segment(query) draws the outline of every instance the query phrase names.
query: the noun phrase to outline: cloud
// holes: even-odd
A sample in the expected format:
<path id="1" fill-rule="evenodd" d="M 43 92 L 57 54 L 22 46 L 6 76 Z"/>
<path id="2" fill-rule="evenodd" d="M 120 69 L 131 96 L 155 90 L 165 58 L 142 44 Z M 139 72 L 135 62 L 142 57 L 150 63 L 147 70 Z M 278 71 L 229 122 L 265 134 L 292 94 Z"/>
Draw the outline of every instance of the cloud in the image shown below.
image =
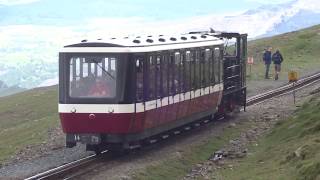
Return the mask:
<path id="1" fill-rule="evenodd" d="M 0 0 L 0 5 L 3 5 L 10 6 L 24 4 L 35 3 L 33 2 L 41 1 L 39 0 Z"/>
<path id="2" fill-rule="evenodd" d="M 36 87 L 45 87 L 55 85 L 57 85 L 59 81 L 58 77 L 54 77 L 56 78 L 48 79 L 44 81 L 39 85 Z"/>
<path id="3" fill-rule="evenodd" d="M 320 1 L 318 0 L 298 0 L 295 4 L 294 2 L 294 6 L 297 8 L 303 9 L 304 10 L 308 10 L 316 12 L 320 12 Z"/>
<path id="4" fill-rule="evenodd" d="M 294 0 L 245 0 L 245 2 L 252 2 L 264 4 L 281 4 L 289 2 L 291 2 Z"/>

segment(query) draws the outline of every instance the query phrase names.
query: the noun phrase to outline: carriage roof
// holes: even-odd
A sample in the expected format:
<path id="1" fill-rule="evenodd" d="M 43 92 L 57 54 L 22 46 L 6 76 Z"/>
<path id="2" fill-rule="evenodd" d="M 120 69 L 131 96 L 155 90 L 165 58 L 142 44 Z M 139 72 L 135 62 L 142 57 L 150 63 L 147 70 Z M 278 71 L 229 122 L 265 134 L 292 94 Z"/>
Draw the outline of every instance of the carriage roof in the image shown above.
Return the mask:
<path id="1" fill-rule="evenodd" d="M 206 33 L 204 34 L 186 34 L 171 36 L 166 35 L 162 35 L 152 36 L 153 35 L 145 36 L 139 36 L 119 38 L 96 39 L 92 40 L 89 39 L 83 40 L 79 43 L 77 43 L 65 46 L 60 52 L 108 52 L 112 53 L 148 52 L 165 50 L 178 49 L 200 47 L 216 45 L 220 45 L 224 43 L 222 39 L 217 37 L 215 33 Z"/>

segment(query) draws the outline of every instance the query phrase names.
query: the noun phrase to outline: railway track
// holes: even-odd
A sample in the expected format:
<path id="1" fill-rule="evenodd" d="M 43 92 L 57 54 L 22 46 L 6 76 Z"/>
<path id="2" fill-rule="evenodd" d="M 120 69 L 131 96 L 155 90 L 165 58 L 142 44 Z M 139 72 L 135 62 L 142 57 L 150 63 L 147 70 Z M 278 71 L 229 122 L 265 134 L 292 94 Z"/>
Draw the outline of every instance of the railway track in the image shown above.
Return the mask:
<path id="1" fill-rule="evenodd" d="M 80 168 L 87 167 L 94 163 L 99 161 L 103 156 L 103 159 L 108 159 L 108 160 L 112 159 L 112 154 L 106 151 L 99 155 L 93 155 L 71 162 L 55 168 L 49 170 L 35 175 L 30 177 L 26 178 L 26 180 L 51 179 L 69 179 L 73 178 L 78 175 L 76 173 Z M 253 96 L 247 99 L 247 106 L 253 105 L 274 97 L 285 94 L 289 92 L 303 88 L 312 84 L 316 82 L 320 81 L 320 72 L 303 78 L 293 83 L 289 83 L 285 85 L 275 89 Z M 208 123 L 210 120 L 203 120 L 203 121 L 192 124 L 196 127 L 200 126 L 201 123 Z M 190 129 L 190 127 L 186 126 L 182 128 L 186 131 Z M 173 131 L 173 134 L 179 134 L 179 131 Z M 162 139 L 166 139 L 165 134 Z"/>
<path id="2" fill-rule="evenodd" d="M 247 105 L 248 106 L 262 102 L 265 100 L 293 91 L 307 86 L 316 82 L 320 80 L 320 72 L 314 74 L 303 78 L 295 82 L 286 84 L 286 85 L 280 87 L 263 93 L 248 98 L 246 103 Z"/>

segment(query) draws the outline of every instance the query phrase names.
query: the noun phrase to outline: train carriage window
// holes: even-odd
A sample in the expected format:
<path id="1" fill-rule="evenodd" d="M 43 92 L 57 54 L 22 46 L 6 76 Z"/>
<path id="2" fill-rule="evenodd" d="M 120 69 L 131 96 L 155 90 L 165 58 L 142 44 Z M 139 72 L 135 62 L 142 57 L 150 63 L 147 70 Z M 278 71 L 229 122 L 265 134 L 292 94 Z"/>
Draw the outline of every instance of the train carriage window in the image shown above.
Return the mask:
<path id="1" fill-rule="evenodd" d="M 174 83 L 173 81 L 174 85 L 175 90 L 174 88 L 174 90 L 176 94 L 180 93 L 181 87 L 181 72 L 180 74 L 181 70 L 181 60 L 180 56 L 181 57 L 179 52 L 175 52 L 175 72 Z"/>
<path id="2" fill-rule="evenodd" d="M 137 58 L 136 61 L 136 101 L 138 102 L 142 102 L 144 98 L 143 93 L 144 85 L 143 87 L 144 71 L 144 63 L 142 58 Z"/>
<path id="3" fill-rule="evenodd" d="M 194 76 L 195 89 L 199 89 L 201 84 L 201 71 L 200 67 L 201 69 L 200 56 L 200 51 L 198 48 L 195 52 L 195 77 Z"/>
<path id="4" fill-rule="evenodd" d="M 196 51 L 192 50 L 190 52 L 190 71 L 191 79 L 190 77 L 191 85 L 191 90 L 195 90 L 196 88 L 196 63 L 195 56 L 195 52 Z"/>
<path id="5" fill-rule="evenodd" d="M 210 77 L 211 81 L 211 85 L 215 85 L 215 80 L 216 82 L 215 77 L 215 58 L 214 51 L 215 53 L 214 49 L 212 49 L 210 55 L 211 53 L 211 65 L 210 63 L 211 69 Z"/>
<path id="6" fill-rule="evenodd" d="M 192 66 L 191 62 L 192 64 L 191 59 L 191 55 L 190 51 L 186 51 L 185 54 L 185 63 L 184 74 L 185 84 L 184 82 L 185 86 L 185 90 L 186 92 L 191 90 L 191 64 Z"/>
<path id="7" fill-rule="evenodd" d="M 169 95 L 174 95 L 175 93 L 175 57 L 173 52 L 170 53 L 169 61 L 167 65 L 168 65 L 168 81 Z"/>
<path id="8" fill-rule="evenodd" d="M 163 96 L 162 81 L 162 58 L 159 54 L 157 57 L 156 55 L 156 82 L 157 94 L 157 98 L 161 98 Z"/>
<path id="9" fill-rule="evenodd" d="M 116 57 L 94 56 L 79 56 L 77 57 L 71 57 L 70 62 L 70 76 L 69 93 L 70 97 L 75 98 L 101 98 L 99 97 L 107 98 L 111 98 L 115 97 L 116 93 Z M 110 61 L 113 63 L 113 67 L 111 71 L 107 71 L 102 65 L 107 62 Z"/>
<path id="10" fill-rule="evenodd" d="M 156 98 L 156 67 L 156 57 L 154 56 L 149 56 L 148 63 L 148 76 L 147 74 L 148 80 L 147 79 L 148 88 L 148 100 L 152 100 Z"/>
<path id="11" fill-rule="evenodd" d="M 205 54 L 205 49 L 201 49 L 200 52 L 200 74 L 201 82 L 200 80 L 201 85 L 201 89 L 202 88 L 206 87 L 206 65 L 205 67 L 206 63 Z"/>
<path id="12" fill-rule="evenodd" d="M 210 81 L 211 67 L 212 67 L 211 65 L 211 61 L 212 57 L 211 54 L 211 49 L 205 49 L 205 66 L 204 64 L 205 71 L 204 69 L 205 75 L 205 82 L 206 80 L 205 85 L 206 87 L 210 85 Z"/>
<path id="13" fill-rule="evenodd" d="M 224 73 L 223 64 L 224 66 L 223 62 L 224 64 L 223 59 L 224 61 L 223 56 L 223 51 L 224 50 L 220 49 L 219 54 L 219 80 L 221 84 L 223 81 L 223 71 Z"/>
<path id="14" fill-rule="evenodd" d="M 165 52 L 161 57 L 162 57 L 161 67 L 162 85 L 162 97 L 164 97 L 168 96 L 168 76 L 169 78 L 168 73 L 168 60 L 169 58 Z"/>
<path id="15" fill-rule="evenodd" d="M 180 91 L 181 93 L 185 93 L 186 91 L 186 79 L 185 75 L 186 63 L 185 53 L 182 51 L 181 50 L 180 61 L 180 72 L 179 70 L 180 76 Z"/>
<path id="16" fill-rule="evenodd" d="M 214 77 L 216 85 L 218 83 L 220 83 L 220 76 L 219 78 L 220 74 L 220 48 L 216 47 L 214 50 Z"/>

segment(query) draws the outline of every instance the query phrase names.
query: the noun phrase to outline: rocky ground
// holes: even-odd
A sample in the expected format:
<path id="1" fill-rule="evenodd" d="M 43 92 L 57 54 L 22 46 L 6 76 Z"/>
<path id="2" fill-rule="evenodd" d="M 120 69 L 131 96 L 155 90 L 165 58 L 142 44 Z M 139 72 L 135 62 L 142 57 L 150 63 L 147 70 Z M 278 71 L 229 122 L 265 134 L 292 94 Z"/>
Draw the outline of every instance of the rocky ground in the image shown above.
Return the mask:
<path id="1" fill-rule="evenodd" d="M 247 120 L 250 121 L 251 126 L 249 130 L 242 131 L 239 137 L 230 140 L 224 147 L 217 151 L 212 153 L 212 156 L 206 161 L 200 164 L 196 164 L 188 174 L 184 178 L 185 180 L 202 178 L 203 179 L 212 179 L 214 176 L 214 171 L 223 168 L 227 168 L 231 170 L 235 168 L 231 160 L 239 159 L 251 154 L 248 148 L 249 145 L 260 146 L 257 142 L 258 138 L 266 133 L 271 130 L 274 125 L 278 122 L 287 118 L 291 115 L 296 108 L 292 103 L 292 99 L 291 95 L 269 100 L 262 104 L 253 106 L 248 108 L 247 111 L 250 114 Z M 236 127 L 238 125 L 236 123 L 232 123 L 228 126 L 232 127 Z M 301 102 L 303 98 L 299 98 L 300 102 Z"/>
<path id="2" fill-rule="evenodd" d="M 278 121 L 285 118 L 296 108 L 292 103 L 292 96 L 288 95 L 280 98 L 269 100 L 262 104 L 249 107 L 246 112 L 240 113 L 238 117 L 232 119 L 227 122 L 217 122 L 201 129 L 201 131 L 194 131 L 192 135 L 188 135 L 171 140 L 162 145 L 158 148 L 136 153 L 124 158 L 109 162 L 103 162 L 96 168 L 83 178 L 100 179 L 130 179 L 130 175 L 136 171 L 144 168 L 152 164 L 156 164 L 165 158 L 179 156 L 184 149 L 197 144 L 206 142 L 206 139 L 212 136 L 220 136 L 224 128 L 237 128 L 237 124 L 248 119 L 252 124 L 252 128 L 248 131 L 242 133 L 238 138 L 230 140 L 229 144 L 225 145 L 226 146 L 219 151 L 213 153 L 209 161 L 196 165 L 185 178 L 190 179 L 198 177 L 205 177 L 218 168 L 233 168 L 232 164 L 226 164 L 228 158 L 241 158 L 251 152 L 247 149 L 248 143 L 254 143 L 258 137 L 268 131 Z M 64 137 L 60 128 L 56 128 L 48 131 L 49 140 L 38 146 L 30 146 L 18 153 L 8 162 L 0 167 L 0 179 L 5 178 L 22 178 L 71 161 L 90 155 L 91 153 L 85 152 L 85 146 L 78 146 L 69 150 L 64 147 Z M 256 87 L 252 81 L 248 85 L 249 91 L 251 95 L 276 86 L 285 83 L 285 81 L 279 81 L 275 83 L 272 79 L 266 81 L 256 82 Z M 317 86 L 313 86 L 296 94 L 301 97 L 297 100 L 303 100 L 302 96 L 308 95 L 310 91 Z"/>

